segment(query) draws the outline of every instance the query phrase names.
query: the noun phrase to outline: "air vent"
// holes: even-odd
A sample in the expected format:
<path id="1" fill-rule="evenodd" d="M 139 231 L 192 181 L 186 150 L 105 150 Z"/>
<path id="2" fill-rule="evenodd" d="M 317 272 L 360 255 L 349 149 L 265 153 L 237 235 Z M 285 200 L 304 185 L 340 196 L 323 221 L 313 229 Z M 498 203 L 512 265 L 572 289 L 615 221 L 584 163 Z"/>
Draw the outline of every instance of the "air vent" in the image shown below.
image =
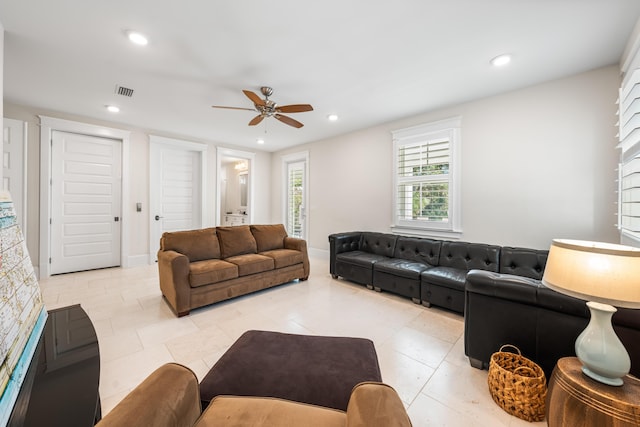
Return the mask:
<path id="1" fill-rule="evenodd" d="M 120 86 L 116 86 L 116 94 L 125 96 L 130 97 L 132 97 L 134 90 L 132 89 Z"/>

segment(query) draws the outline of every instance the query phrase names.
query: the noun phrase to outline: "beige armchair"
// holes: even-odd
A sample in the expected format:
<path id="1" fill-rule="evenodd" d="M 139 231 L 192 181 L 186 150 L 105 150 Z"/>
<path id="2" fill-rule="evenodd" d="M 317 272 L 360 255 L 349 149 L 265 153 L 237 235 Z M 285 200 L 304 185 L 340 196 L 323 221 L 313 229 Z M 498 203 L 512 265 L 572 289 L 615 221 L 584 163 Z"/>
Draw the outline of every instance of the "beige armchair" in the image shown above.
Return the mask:
<path id="1" fill-rule="evenodd" d="M 155 371 L 128 395 L 97 424 L 99 427 L 132 426 L 171 427 L 205 427 L 258 426 L 359 427 L 370 427 L 411 426 L 410 420 L 400 399 L 394 389 L 382 383 L 368 382 L 359 384 L 353 389 L 346 412 L 333 409 L 274 398 L 262 397 L 221 396 L 215 398 L 203 413 L 201 413 L 198 381 L 194 373 L 182 365 L 171 363 L 162 366 Z"/>

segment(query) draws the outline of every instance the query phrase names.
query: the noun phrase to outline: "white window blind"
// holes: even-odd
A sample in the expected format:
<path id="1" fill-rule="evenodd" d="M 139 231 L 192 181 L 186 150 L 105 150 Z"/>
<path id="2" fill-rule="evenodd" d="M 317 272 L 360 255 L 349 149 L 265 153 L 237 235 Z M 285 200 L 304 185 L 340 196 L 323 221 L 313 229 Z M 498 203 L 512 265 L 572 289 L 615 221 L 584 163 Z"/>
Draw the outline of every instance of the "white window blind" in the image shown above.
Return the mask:
<path id="1" fill-rule="evenodd" d="M 393 132 L 394 146 L 394 227 L 404 234 L 430 234 L 429 231 L 460 232 L 459 215 L 459 183 L 457 178 L 459 149 L 459 133 L 460 119 L 452 119 Z"/>
<path id="2" fill-rule="evenodd" d="M 620 143 L 618 147 L 622 149 L 621 158 L 621 163 L 619 167 L 618 194 L 618 227 L 621 233 L 621 239 L 622 243 L 640 244 L 640 69 L 636 69 L 627 75 L 620 90 L 619 103 L 619 137 Z"/>
<path id="3" fill-rule="evenodd" d="M 304 163 L 300 162 L 301 163 L 289 163 L 287 169 L 287 217 L 288 234 L 293 237 L 302 237 L 303 233 L 302 226 L 303 226 L 302 215 L 303 192 L 304 172 Z"/>

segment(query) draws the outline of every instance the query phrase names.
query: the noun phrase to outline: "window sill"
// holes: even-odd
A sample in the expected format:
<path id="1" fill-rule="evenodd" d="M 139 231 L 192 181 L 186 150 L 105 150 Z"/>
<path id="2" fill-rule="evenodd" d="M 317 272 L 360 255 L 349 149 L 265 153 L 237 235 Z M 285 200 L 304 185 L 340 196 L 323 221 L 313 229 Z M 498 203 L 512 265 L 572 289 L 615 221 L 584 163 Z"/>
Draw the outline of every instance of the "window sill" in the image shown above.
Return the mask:
<path id="1" fill-rule="evenodd" d="M 463 232 L 460 230 L 449 230 L 426 228 L 421 228 L 404 226 L 392 225 L 390 230 L 394 234 L 416 237 L 424 237 L 433 238 L 458 240 L 462 238 Z"/>

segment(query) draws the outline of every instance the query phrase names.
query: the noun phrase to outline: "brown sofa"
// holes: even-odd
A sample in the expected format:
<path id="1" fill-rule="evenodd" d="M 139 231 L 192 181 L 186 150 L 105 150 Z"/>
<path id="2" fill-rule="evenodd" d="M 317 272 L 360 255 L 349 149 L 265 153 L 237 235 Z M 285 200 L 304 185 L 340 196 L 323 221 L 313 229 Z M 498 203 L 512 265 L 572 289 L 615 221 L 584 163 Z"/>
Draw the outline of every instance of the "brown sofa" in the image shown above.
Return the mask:
<path id="1" fill-rule="evenodd" d="M 215 398 L 202 414 L 201 410 L 198 383 L 194 373 L 182 365 L 170 363 L 162 366 L 148 377 L 128 395 L 96 425 L 100 427 L 148 426 L 153 427 L 210 427 L 270 426 L 345 427 L 366 427 L 411 426 L 411 422 L 400 399 L 394 389 L 382 383 L 372 382 L 361 383 L 354 387 L 346 411 L 333 409 L 281 399 L 264 397 L 219 396 Z"/>
<path id="2" fill-rule="evenodd" d="M 158 263 L 160 287 L 163 295 L 178 317 L 189 314 L 190 310 L 288 282 L 296 279 L 305 280 L 309 277 L 309 264 L 306 241 L 288 236 L 282 223 L 273 225 L 251 225 L 209 228 L 204 229 L 163 233 L 158 254 Z"/>

